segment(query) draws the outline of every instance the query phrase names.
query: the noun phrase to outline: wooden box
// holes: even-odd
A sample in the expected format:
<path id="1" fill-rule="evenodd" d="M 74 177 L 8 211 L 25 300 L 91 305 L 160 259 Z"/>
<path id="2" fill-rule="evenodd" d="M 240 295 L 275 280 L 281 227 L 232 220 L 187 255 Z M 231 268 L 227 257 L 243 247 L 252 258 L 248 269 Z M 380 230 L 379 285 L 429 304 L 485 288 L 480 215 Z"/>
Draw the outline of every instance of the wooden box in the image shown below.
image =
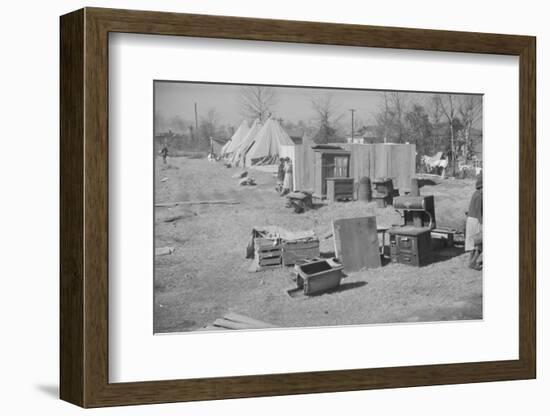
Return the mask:
<path id="1" fill-rule="evenodd" d="M 424 227 L 420 227 L 403 226 L 389 229 L 390 239 L 390 255 L 392 263 L 397 263 L 406 264 L 419 267 L 429 263 L 431 256 L 431 229 Z"/>
<path id="2" fill-rule="evenodd" d="M 431 229 L 432 246 L 434 246 L 442 248 L 446 248 L 453 247 L 454 243 L 454 237 L 456 231 L 442 228 Z"/>
<path id="3" fill-rule="evenodd" d="M 327 185 L 327 199 L 332 202 L 343 200 L 353 200 L 354 192 L 354 178 L 333 177 L 326 179 Z"/>
<path id="4" fill-rule="evenodd" d="M 298 241 L 283 241 L 282 246 L 282 264 L 285 266 L 295 265 L 299 260 L 316 258 L 320 256 L 319 239 L 310 239 L 312 240 Z"/>
<path id="5" fill-rule="evenodd" d="M 256 262 L 259 267 L 276 267 L 281 265 L 282 261 L 282 247 L 281 243 L 277 240 L 262 238 L 257 238 L 254 240 L 255 252 L 255 258 Z"/>
<path id="6" fill-rule="evenodd" d="M 325 260 L 320 260 L 300 265 L 295 266 L 298 275 L 297 278 L 297 286 L 304 289 L 304 294 L 309 295 L 317 294 L 337 288 L 340 284 L 343 274 L 342 272 L 343 266 L 329 259 Z"/>

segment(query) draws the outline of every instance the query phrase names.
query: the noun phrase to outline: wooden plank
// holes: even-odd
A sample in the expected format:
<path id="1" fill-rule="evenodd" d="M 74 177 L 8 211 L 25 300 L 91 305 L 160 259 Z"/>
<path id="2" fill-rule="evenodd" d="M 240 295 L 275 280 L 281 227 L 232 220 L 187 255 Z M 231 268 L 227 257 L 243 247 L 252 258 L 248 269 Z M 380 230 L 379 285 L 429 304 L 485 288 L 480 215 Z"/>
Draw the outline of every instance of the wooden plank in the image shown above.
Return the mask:
<path id="1" fill-rule="evenodd" d="M 279 257 L 259 259 L 259 265 L 262 266 L 271 266 L 280 265 L 281 263 L 281 258 L 279 255 Z"/>
<path id="2" fill-rule="evenodd" d="M 214 326 L 232 330 L 253 329 L 249 325 L 236 322 L 221 318 L 217 319 L 213 322 Z"/>
<path id="3" fill-rule="evenodd" d="M 247 324 L 256 326 L 258 328 L 271 328 L 276 326 L 269 323 L 268 323 L 255 319 L 239 314 L 231 312 L 224 315 L 225 319 L 237 322 L 245 323 Z"/>
<path id="4" fill-rule="evenodd" d="M 279 243 L 273 239 L 258 237 L 259 238 L 254 238 L 254 242 L 255 246 L 256 247 L 262 250 L 274 248 L 279 248 L 281 247 L 280 243 Z"/>
<path id="5" fill-rule="evenodd" d="M 240 204 L 240 201 L 230 200 L 203 200 L 201 201 L 182 201 L 168 202 L 156 203 L 154 207 L 169 207 L 181 205 L 204 205 L 208 204 L 213 205 L 220 204 L 229 205 Z"/>
<path id="6" fill-rule="evenodd" d="M 302 241 L 290 242 L 284 242 L 283 245 L 283 251 L 294 250 L 306 249 L 313 248 L 318 248 L 320 243 L 319 244 L 319 240 L 314 240 L 306 241 L 300 242 Z"/>
<path id="7" fill-rule="evenodd" d="M 197 329 L 196 332 L 216 331 L 220 331 L 226 329 L 221 327 L 215 326 L 211 324 L 210 324 L 205 327 Z"/>
<path id="8" fill-rule="evenodd" d="M 218 318 L 213 323 L 214 326 L 233 330 L 254 329 L 261 329 L 265 328 L 272 327 L 264 322 L 259 321 L 255 322 L 251 322 L 251 318 L 246 319 L 246 321 L 242 321 L 236 322 L 238 321 L 231 320 L 224 318 Z"/>
<path id="9" fill-rule="evenodd" d="M 278 248 L 277 249 L 271 250 L 266 250 L 258 251 L 258 257 L 261 259 L 267 258 L 280 257 L 282 254 L 282 249 Z"/>
<path id="10" fill-rule="evenodd" d="M 365 268 L 375 268 L 381 266 L 378 237 L 377 232 L 376 217 L 371 216 L 357 218 L 341 219 L 333 221 L 333 230 L 336 256 L 341 258 L 345 272 L 355 272 Z"/>

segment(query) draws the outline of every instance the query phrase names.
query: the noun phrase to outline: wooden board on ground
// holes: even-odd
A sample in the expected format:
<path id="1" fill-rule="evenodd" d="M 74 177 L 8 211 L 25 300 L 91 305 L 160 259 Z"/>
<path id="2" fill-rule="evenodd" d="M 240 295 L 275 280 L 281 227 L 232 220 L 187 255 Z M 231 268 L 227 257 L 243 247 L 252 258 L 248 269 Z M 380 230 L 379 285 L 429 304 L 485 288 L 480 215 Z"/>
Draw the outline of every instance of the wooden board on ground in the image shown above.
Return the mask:
<path id="1" fill-rule="evenodd" d="M 367 268 L 375 268 L 381 266 L 379 246 L 376 220 L 375 216 L 334 220 L 333 225 L 334 243 L 336 256 L 341 259 L 345 272 L 355 272 Z"/>
<path id="2" fill-rule="evenodd" d="M 230 200 L 203 200 L 199 201 L 186 201 L 164 202 L 155 203 L 155 207 L 170 207 L 182 205 L 209 205 L 207 204 L 214 205 L 231 205 L 240 204 L 240 201 Z"/>
<path id="3" fill-rule="evenodd" d="M 224 315 L 224 318 L 230 320 L 238 322 L 246 323 L 252 326 L 255 326 L 259 328 L 270 328 L 275 327 L 274 325 L 255 319 L 239 314 L 231 312 Z"/>
<path id="4" fill-rule="evenodd" d="M 199 331 L 204 331 L 229 330 L 242 330 L 255 329 L 274 328 L 275 326 L 271 324 L 239 314 L 231 312 L 229 312 L 222 318 L 217 319 L 212 323 L 203 328 L 199 329 Z"/>

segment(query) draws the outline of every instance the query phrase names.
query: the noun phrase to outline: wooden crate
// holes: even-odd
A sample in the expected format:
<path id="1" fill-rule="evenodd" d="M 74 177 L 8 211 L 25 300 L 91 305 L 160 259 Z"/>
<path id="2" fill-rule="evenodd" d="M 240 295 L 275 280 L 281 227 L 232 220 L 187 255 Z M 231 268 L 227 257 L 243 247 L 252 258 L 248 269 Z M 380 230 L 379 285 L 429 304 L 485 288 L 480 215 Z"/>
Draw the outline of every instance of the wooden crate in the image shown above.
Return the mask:
<path id="1" fill-rule="evenodd" d="M 276 240 L 263 238 L 254 238 L 255 254 L 255 259 L 259 267 L 268 266 L 280 266 L 282 263 L 282 246 L 280 240 Z"/>
<path id="2" fill-rule="evenodd" d="M 282 246 L 282 264 L 285 266 L 295 265 L 299 260 L 316 258 L 320 256 L 319 239 L 310 239 L 312 240 L 300 241 L 283 241 Z"/>

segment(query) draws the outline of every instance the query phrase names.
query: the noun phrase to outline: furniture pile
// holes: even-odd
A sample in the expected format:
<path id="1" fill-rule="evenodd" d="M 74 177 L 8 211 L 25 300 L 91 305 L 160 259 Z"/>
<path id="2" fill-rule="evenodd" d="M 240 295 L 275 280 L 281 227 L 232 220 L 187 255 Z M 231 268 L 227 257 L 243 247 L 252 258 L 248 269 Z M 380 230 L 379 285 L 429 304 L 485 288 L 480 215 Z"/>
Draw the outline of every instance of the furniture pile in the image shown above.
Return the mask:
<path id="1" fill-rule="evenodd" d="M 373 179 L 372 183 L 374 190 L 372 194 L 372 198 L 376 201 L 378 207 L 383 208 L 389 205 L 393 205 L 393 199 L 397 192 L 394 188 L 392 178 L 378 178 L 374 180 Z"/>
<path id="2" fill-rule="evenodd" d="M 253 272 L 293 265 L 299 260 L 318 257 L 320 253 L 319 250 L 319 240 L 314 231 L 310 230 L 292 232 L 276 226 L 266 226 L 262 227 L 253 227 L 251 239 L 247 247 L 246 257 L 253 259 L 249 268 L 249 271 Z"/>

